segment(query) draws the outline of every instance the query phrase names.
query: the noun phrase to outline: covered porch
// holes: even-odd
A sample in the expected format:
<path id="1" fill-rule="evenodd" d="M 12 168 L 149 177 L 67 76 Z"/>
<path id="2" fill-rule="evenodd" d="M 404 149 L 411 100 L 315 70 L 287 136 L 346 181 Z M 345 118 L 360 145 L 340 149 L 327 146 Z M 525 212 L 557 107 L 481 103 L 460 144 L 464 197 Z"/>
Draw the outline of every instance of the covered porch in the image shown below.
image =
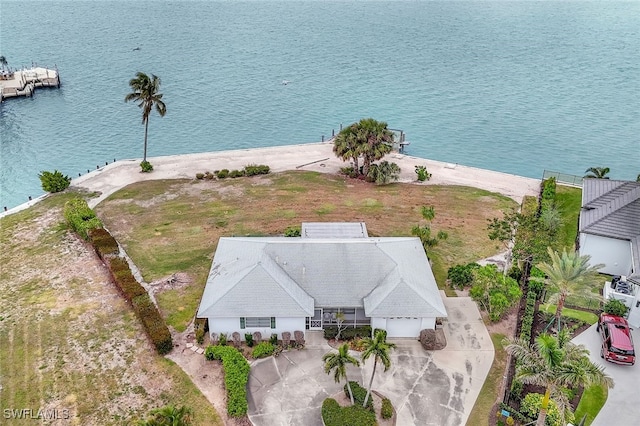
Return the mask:
<path id="1" fill-rule="evenodd" d="M 343 324 L 348 327 L 353 327 L 369 325 L 371 324 L 371 319 L 366 316 L 363 308 L 350 308 L 315 308 L 313 317 L 306 317 L 306 330 L 321 330 L 328 326 L 337 326 L 339 319 L 339 313 L 344 314 Z"/>

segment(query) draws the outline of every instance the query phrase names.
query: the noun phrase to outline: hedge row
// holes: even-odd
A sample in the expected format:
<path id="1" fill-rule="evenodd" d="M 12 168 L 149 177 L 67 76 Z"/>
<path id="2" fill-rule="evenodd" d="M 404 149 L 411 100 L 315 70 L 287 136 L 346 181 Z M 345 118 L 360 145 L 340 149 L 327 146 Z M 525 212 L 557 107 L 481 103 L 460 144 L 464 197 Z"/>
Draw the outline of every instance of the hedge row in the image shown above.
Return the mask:
<path id="1" fill-rule="evenodd" d="M 520 339 L 529 343 L 531 339 L 532 328 L 534 319 L 535 309 L 535 305 L 537 297 L 537 293 L 533 290 L 529 290 L 527 294 L 525 312 L 522 319 L 520 334 Z"/>
<path id="2" fill-rule="evenodd" d="M 131 302 L 135 298 L 142 295 L 147 294 L 145 290 L 140 283 L 136 280 L 131 271 L 129 265 L 125 259 L 120 257 L 114 258 L 105 258 L 103 259 L 109 266 L 115 285 L 127 301 Z"/>
<path id="3" fill-rule="evenodd" d="M 556 180 L 554 177 L 550 177 L 550 178 L 543 180 L 541 184 L 540 205 L 540 211 L 541 215 L 545 211 L 551 208 L 555 205 L 556 193 Z"/>
<path id="4" fill-rule="evenodd" d="M 101 259 L 112 256 L 117 256 L 119 253 L 119 247 L 117 242 L 110 233 L 101 227 L 101 228 L 90 229 L 88 232 L 88 238 Z"/>
<path id="5" fill-rule="evenodd" d="M 371 337 L 371 326 L 362 326 L 358 327 L 349 327 L 341 331 L 341 339 L 346 340 L 352 340 L 358 337 L 360 338 Z M 338 331 L 337 326 L 327 326 L 324 330 L 324 339 L 334 339 L 336 336 Z"/>
<path id="6" fill-rule="evenodd" d="M 230 416 L 235 417 L 241 417 L 247 414 L 248 407 L 246 389 L 250 368 L 249 364 L 242 354 L 235 348 L 228 346 L 216 346 L 210 345 L 205 352 L 205 358 L 208 360 L 222 360 L 224 372 L 225 387 L 227 392 L 227 411 Z"/>
<path id="7" fill-rule="evenodd" d="M 259 343 L 254 349 L 253 347 L 252 356 L 257 359 L 265 357 L 270 356 L 274 353 L 275 347 L 273 343 L 267 341 Z M 252 339 L 251 341 L 253 341 L 253 337 Z M 276 337 L 277 340 L 277 334 Z"/>
<path id="8" fill-rule="evenodd" d="M 159 354 L 165 354 L 171 351 L 173 344 L 171 334 L 158 310 L 149 297 L 146 291 L 133 275 L 127 261 L 121 257 L 114 257 L 120 252 L 117 243 L 110 233 L 103 228 L 91 229 L 88 234 L 89 239 L 97 253 L 109 268 L 114 283 L 125 299 L 130 303 Z"/>
<path id="9" fill-rule="evenodd" d="M 148 294 L 144 294 L 136 297 L 131 301 L 134 310 L 144 326 L 156 349 L 159 354 L 166 354 L 172 350 L 173 344 L 171 335 L 165 323 L 158 310 L 151 300 Z"/>
<path id="10" fill-rule="evenodd" d="M 86 201 L 80 198 L 74 198 L 74 199 L 67 201 L 64 206 L 63 213 L 66 220 L 70 227 L 84 239 L 87 240 L 89 235 L 87 233 L 90 229 L 102 227 L 102 223 L 96 216 L 94 211 L 90 208 L 88 206 Z"/>
<path id="11" fill-rule="evenodd" d="M 353 394 L 355 405 L 362 407 L 364 402 L 365 396 L 366 398 L 367 389 L 360 386 L 358 382 L 354 381 L 349 381 Z M 372 412 L 374 411 L 373 402 L 373 397 L 374 396 L 370 395 L 367 404 L 366 408 Z M 345 383 L 344 388 L 345 395 L 350 398 L 350 397 L 347 385 Z"/>
<path id="12" fill-rule="evenodd" d="M 347 425 L 370 426 L 377 425 L 375 413 L 365 409 L 360 405 L 356 405 L 345 407 L 341 407 L 335 399 L 328 398 L 324 400 L 322 407 L 322 418 L 325 426 L 343 426 Z"/>

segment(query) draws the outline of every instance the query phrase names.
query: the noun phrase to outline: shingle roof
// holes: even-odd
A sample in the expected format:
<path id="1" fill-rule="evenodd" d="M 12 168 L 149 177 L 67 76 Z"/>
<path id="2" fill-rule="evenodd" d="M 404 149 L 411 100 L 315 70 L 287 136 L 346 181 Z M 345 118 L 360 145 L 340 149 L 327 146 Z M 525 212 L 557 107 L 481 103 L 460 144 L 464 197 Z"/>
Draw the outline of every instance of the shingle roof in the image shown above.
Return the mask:
<path id="1" fill-rule="evenodd" d="M 425 254 L 419 239 L 412 237 L 388 238 L 295 238 L 274 237 L 261 238 L 220 238 L 198 313 L 199 317 L 273 316 L 275 312 L 282 316 L 313 316 L 313 307 L 364 307 L 367 316 L 372 316 L 369 310 L 377 316 L 446 316 L 446 311 Z"/>

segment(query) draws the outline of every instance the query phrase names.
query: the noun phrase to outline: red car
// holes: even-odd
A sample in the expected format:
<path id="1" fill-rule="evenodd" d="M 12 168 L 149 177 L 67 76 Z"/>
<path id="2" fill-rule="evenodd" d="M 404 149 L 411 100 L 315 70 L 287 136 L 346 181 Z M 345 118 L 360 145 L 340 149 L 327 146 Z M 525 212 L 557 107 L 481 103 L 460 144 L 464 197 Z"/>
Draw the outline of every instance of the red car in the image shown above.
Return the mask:
<path id="1" fill-rule="evenodd" d="M 623 365 L 633 365 L 635 362 L 635 354 L 631 331 L 627 322 L 624 318 L 604 313 L 602 313 L 597 324 L 597 329 L 599 332 L 602 340 L 601 357 L 611 362 Z"/>

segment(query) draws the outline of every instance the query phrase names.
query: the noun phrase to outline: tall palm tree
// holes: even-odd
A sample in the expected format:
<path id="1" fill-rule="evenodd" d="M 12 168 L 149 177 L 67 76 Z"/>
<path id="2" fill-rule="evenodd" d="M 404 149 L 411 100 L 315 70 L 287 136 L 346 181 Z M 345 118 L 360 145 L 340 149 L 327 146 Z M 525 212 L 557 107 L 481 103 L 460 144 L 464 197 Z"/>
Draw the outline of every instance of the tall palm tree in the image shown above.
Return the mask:
<path id="1" fill-rule="evenodd" d="M 355 124 L 344 128 L 339 132 L 334 141 L 333 151 L 336 155 L 338 157 L 345 161 L 349 160 L 353 160 L 355 174 L 359 174 L 359 159 L 360 153 L 355 130 Z"/>
<path id="2" fill-rule="evenodd" d="M 354 403 L 354 399 L 350 384 L 347 376 L 347 372 L 346 368 L 348 364 L 354 364 L 357 368 L 360 364 L 359 361 L 348 353 L 350 344 L 346 343 L 339 347 L 338 352 L 330 352 L 324 355 L 322 359 L 325 362 L 324 367 L 325 372 L 329 375 L 333 369 L 334 371 L 334 379 L 336 383 L 340 382 L 343 377 L 346 381 L 352 406 Z"/>
<path id="3" fill-rule="evenodd" d="M 580 256 L 580 254 L 574 250 L 568 251 L 564 247 L 562 253 L 557 252 L 548 247 L 547 250 L 551 260 L 550 263 L 545 262 L 537 265 L 538 269 L 545 273 L 546 277 L 545 279 L 534 277 L 530 278 L 533 280 L 546 282 L 548 289 L 555 290 L 556 293 L 550 298 L 550 302 L 557 303 L 556 313 L 555 315 L 558 329 L 560 329 L 560 320 L 566 297 L 573 294 L 581 294 L 587 297 L 596 297 L 591 291 L 591 285 L 597 280 L 597 270 L 605 266 L 601 264 L 590 266 L 589 262 L 591 257 L 587 255 Z"/>
<path id="4" fill-rule="evenodd" d="M 587 173 L 584 177 L 587 178 L 608 179 L 610 178 L 606 175 L 610 172 L 610 168 L 606 167 L 590 167 L 584 172 Z"/>
<path id="5" fill-rule="evenodd" d="M 172 405 L 169 405 L 164 407 L 152 410 L 150 413 L 150 418 L 139 423 L 139 426 L 188 426 L 192 424 L 192 417 L 193 413 L 192 409 L 186 406 L 176 407 Z"/>
<path id="6" fill-rule="evenodd" d="M 371 163 L 382 158 L 387 154 L 391 152 L 394 140 L 394 134 L 388 128 L 386 122 L 380 122 L 371 118 L 359 120 L 357 133 L 360 144 L 360 151 L 363 157 L 363 174 L 367 176 Z"/>
<path id="7" fill-rule="evenodd" d="M 142 122 L 145 126 L 144 143 L 144 151 L 143 162 L 146 162 L 147 152 L 147 141 L 149 117 L 154 107 L 162 118 L 166 112 L 166 108 L 165 104 L 162 100 L 163 94 L 159 93 L 160 83 L 160 78 L 152 74 L 151 78 L 142 72 L 137 72 L 136 77 L 130 80 L 129 85 L 133 91 L 125 96 L 125 102 L 132 101 L 137 101 L 139 106 L 142 110 Z"/>
<path id="8" fill-rule="evenodd" d="M 373 338 L 367 338 L 363 339 L 363 344 L 364 350 L 361 357 L 363 364 L 369 357 L 374 356 L 374 365 L 367 392 L 364 400 L 363 407 L 366 407 L 371 392 L 373 380 L 375 375 L 377 364 L 379 360 L 383 363 L 385 372 L 388 370 L 391 364 L 389 351 L 397 346 L 396 345 L 386 341 L 386 331 L 382 330 L 377 330 Z"/>
<path id="9" fill-rule="evenodd" d="M 335 140 L 333 149 L 335 154 L 340 158 L 344 160 L 352 159 L 354 161 L 355 173 L 360 174 L 358 163 L 358 159 L 361 155 L 364 161 L 362 175 L 367 176 L 372 162 L 381 159 L 392 150 L 392 146 L 394 139 L 394 134 L 387 127 L 387 123 L 383 122 L 379 122 L 371 118 L 367 118 L 344 128 L 337 136 Z"/>
<path id="10" fill-rule="evenodd" d="M 566 411 L 569 407 L 569 403 L 565 389 L 595 384 L 604 385 L 611 389 L 614 385 L 612 378 L 604 373 L 604 367 L 593 364 L 588 357 L 589 351 L 582 345 L 575 345 L 570 341 L 570 337 L 566 330 L 561 330 L 557 337 L 547 334 L 541 334 L 536 340 L 535 344 L 531 345 L 524 341 L 513 339 L 507 341 L 506 351 L 518 359 L 519 363 L 516 372 L 516 378 L 524 383 L 545 386 L 545 392 L 536 425 L 544 426 L 550 399 L 553 399 L 558 407 L 563 419 Z"/>

